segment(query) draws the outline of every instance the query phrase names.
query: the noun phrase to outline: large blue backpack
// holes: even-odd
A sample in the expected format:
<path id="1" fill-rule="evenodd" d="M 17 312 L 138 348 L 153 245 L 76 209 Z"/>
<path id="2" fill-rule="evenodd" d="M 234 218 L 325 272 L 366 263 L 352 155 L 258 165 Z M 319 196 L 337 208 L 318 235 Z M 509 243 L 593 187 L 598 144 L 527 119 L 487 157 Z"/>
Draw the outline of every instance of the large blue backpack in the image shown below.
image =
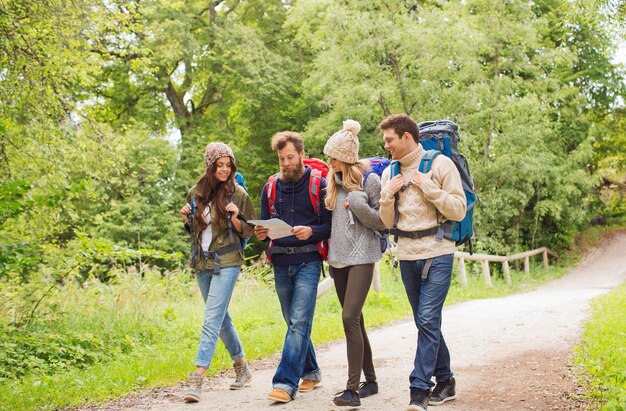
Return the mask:
<path id="1" fill-rule="evenodd" d="M 451 159 L 459 172 L 466 198 L 467 209 L 466 214 L 462 221 L 446 221 L 437 232 L 438 239 L 444 238 L 454 241 L 458 245 L 468 243 L 470 255 L 472 251 L 472 241 L 474 233 L 473 226 L 473 219 L 474 207 L 478 198 L 476 194 L 473 179 L 466 159 L 458 150 L 458 145 L 460 141 L 457 124 L 448 120 L 439 120 L 437 121 L 428 121 L 419 123 L 419 139 L 420 143 L 426 151 L 419 167 L 419 172 L 426 173 L 430 171 L 433 161 L 438 155 L 442 154 Z M 391 177 L 399 172 L 399 164 L 394 163 L 391 170 Z"/>
<path id="2" fill-rule="evenodd" d="M 459 172 L 466 198 L 467 209 L 466 214 L 462 221 L 458 222 L 449 221 L 443 225 L 445 238 L 455 241 L 457 246 L 468 242 L 470 254 L 472 253 L 473 223 L 474 207 L 478 198 L 466 158 L 459 152 L 458 147 L 460 140 L 457 123 L 447 120 L 421 122 L 419 126 L 419 140 L 424 149 L 431 151 L 424 156 L 420 165 L 420 172 L 426 173 L 430 170 L 432 162 L 437 155 L 443 154 L 453 161 Z"/>

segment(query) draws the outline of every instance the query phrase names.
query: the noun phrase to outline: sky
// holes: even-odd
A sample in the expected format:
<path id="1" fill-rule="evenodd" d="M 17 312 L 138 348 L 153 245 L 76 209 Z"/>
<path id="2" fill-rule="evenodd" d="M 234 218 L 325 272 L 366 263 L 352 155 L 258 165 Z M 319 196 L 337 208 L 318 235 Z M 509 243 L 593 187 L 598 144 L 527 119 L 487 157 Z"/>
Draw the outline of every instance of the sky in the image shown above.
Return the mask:
<path id="1" fill-rule="evenodd" d="M 614 61 L 618 63 L 622 63 L 622 64 L 626 65 L 626 39 L 622 40 L 614 58 Z"/>

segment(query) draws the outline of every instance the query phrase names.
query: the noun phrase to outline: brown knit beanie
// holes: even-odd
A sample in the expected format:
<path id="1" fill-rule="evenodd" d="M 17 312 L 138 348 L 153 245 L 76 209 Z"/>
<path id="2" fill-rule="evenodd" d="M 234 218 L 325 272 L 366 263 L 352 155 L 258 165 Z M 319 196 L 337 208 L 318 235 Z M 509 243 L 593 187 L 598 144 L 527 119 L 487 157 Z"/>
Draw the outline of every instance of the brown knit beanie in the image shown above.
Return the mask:
<path id="1" fill-rule="evenodd" d="M 230 157 L 234 161 L 235 158 L 232 150 L 227 144 L 220 142 L 212 142 L 207 145 L 204 156 L 207 169 L 211 166 L 212 163 L 223 157 Z"/>
<path id="2" fill-rule="evenodd" d="M 323 152 L 328 156 L 348 164 L 353 164 L 358 161 L 359 143 L 358 137 L 357 135 L 361 128 L 360 124 L 356 121 L 352 120 L 347 120 L 343 122 L 343 129 L 330 137 L 325 146 Z"/>

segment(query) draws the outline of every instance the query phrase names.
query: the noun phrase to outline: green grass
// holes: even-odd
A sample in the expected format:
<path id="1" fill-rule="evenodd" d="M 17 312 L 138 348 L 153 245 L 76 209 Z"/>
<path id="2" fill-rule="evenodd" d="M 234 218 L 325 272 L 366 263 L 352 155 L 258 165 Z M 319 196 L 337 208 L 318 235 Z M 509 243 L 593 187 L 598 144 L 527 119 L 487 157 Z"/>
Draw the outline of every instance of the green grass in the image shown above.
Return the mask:
<path id="1" fill-rule="evenodd" d="M 13 328 L 0 328 L 0 343 L 6 354 L 4 359 L 13 365 L 10 371 L 20 376 L 0 379 L 0 409 L 48 409 L 100 403 L 115 397 L 157 386 L 171 385 L 185 378 L 187 372 L 193 369 L 203 311 L 203 305 L 195 281 L 189 274 L 183 272 L 164 278 L 155 272 L 146 271 L 142 280 L 139 275 L 121 274 L 114 284 L 105 285 L 94 281 L 82 288 L 67 286 L 59 288 L 43 299 L 31 324 Z M 280 312 L 279 303 L 272 286 L 251 271 L 240 277 L 230 308 L 249 360 L 253 360 L 280 352 L 284 338 L 285 326 Z M 462 289 L 455 278 L 446 304 L 479 298 L 501 297 L 516 292 L 529 290 L 546 281 L 560 276 L 567 271 L 566 267 L 552 267 L 546 270 L 533 266 L 530 274 L 511 271 L 513 285 L 506 285 L 500 275 L 493 274 L 494 287 L 485 287 L 478 264 L 467 263 L 469 287 Z M 385 262 L 382 266 L 382 293 L 370 293 L 364 311 L 367 327 L 371 328 L 410 318 L 410 310 L 401 280 L 391 276 L 389 265 Z M 312 338 L 317 345 L 343 337 L 340 306 L 333 290 L 318 300 Z M 233 366 L 224 345 L 219 344 L 209 374 L 213 375 Z M 0 318 L 14 318 L 14 305 L 0 304 Z M 0 297 L 20 294 L 10 287 L 0 288 Z M 61 336 L 57 345 L 47 345 L 49 335 Z M 60 346 L 63 353 L 48 361 L 41 359 L 54 357 Z M 34 349 L 40 352 L 27 354 Z"/>
<path id="2" fill-rule="evenodd" d="M 586 325 L 580 344 L 576 347 L 574 362 L 579 366 L 578 373 L 581 382 L 586 391 L 586 397 L 595 409 L 622 411 L 626 409 L 626 283 L 611 292 L 595 299 L 592 304 L 592 314 Z"/>

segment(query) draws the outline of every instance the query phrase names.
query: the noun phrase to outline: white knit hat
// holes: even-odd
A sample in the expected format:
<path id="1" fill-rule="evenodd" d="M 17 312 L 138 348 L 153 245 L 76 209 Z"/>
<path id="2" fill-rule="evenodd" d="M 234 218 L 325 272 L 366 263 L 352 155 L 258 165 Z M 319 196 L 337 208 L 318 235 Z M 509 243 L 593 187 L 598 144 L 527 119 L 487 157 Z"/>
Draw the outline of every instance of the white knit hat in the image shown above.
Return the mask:
<path id="1" fill-rule="evenodd" d="M 343 129 L 329 138 L 323 150 L 326 155 L 348 164 L 355 164 L 358 160 L 359 145 L 359 140 L 357 135 L 361 128 L 360 124 L 356 121 L 352 120 L 347 120 L 343 122 Z"/>

